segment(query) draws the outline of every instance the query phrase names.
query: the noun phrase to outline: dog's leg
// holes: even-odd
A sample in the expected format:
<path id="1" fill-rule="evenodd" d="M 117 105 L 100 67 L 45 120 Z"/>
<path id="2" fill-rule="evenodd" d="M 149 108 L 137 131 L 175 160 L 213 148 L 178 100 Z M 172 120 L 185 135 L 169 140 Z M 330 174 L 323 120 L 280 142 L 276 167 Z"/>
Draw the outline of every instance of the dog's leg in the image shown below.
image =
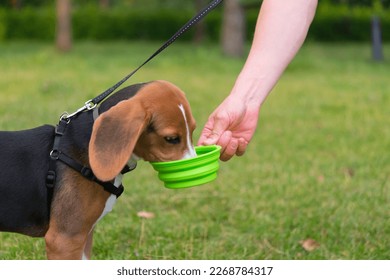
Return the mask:
<path id="1" fill-rule="evenodd" d="M 64 169 L 60 182 L 64 183 L 58 187 L 58 191 L 55 193 L 52 205 L 49 228 L 45 236 L 47 255 L 48 259 L 81 259 L 91 257 L 92 237 L 92 231 L 103 211 L 107 200 L 111 194 L 107 192 L 100 186 L 76 175 L 75 171 Z"/>
<path id="2" fill-rule="evenodd" d="M 86 234 L 69 235 L 69 234 L 60 232 L 55 229 L 51 228 L 45 236 L 47 259 L 59 260 L 82 259 L 83 257 L 84 249 L 87 242 L 88 235 Z"/>
<path id="3" fill-rule="evenodd" d="M 94 229 L 92 229 L 89 234 L 87 238 L 87 241 L 84 250 L 83 259 L 91 259 L 92 252 L 93 238 Z"/>

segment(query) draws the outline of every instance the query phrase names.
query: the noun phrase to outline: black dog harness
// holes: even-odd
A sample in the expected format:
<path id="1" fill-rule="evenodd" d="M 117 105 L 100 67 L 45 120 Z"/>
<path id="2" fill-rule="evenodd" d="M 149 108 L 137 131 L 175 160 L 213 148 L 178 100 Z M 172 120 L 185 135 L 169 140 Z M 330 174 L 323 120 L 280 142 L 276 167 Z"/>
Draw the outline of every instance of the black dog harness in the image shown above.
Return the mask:
<path id="1" fill-rule="evenodd" d="M 64 153 L 61 149 L 61 138 L 65 135 L 67 127 L 71 120 L 65 117 L 61 117 L 59 122 L 55 129 L 54 141 L 52 151 L 50 152 L 50 156 L 49 169 L 47 173 L 46 180 L 46 185 L 48 189 L 48 198 L 49 210 L 52 199 L 57 176 L 56 175 L 56 170 L 57 162 L 59 161 L 65 164 L 69 167 L 81 174 L 83 177 L 100 185 L 104 188 L 104 190 L 116 196 L 117 198 L 123 193 L 124 189 L 123 185 L 116 186 L 113 182 L 104 182 L 98 179 L 94 174 L 91 168 L 80 163 L 68 155 Z M 136 168 L 136 162 L 130 165 L 132 166 L 126 165 L 121 172 L 122 175 L 128 173 Z M 93 115 L 95 120 L 98 114 L 96 107 Z"/>
<path id="2" fill-rule="evenodd" d="M 98 179 L 90 168 L 81 164 L 66 154 L 61 150 L 60 143 L 63 135 L 65 134 L 67 126 L 71 120 L 67 119 L 61 118 L 58 125 L 56 126 L 55 131 L 54 142 L 52 151 L 50 153 L 50 157 L 49 170 L 47 174 L 46 181 L 46 186 L 50 189 L 54 188 L 56 179 L 56 164 L 58 160 L 70 167 L 81 174 L 81 175 L 87 179 L 95 182 L 102 186 L 106 191 L 119 197 L 123 193 L 124 189 L 123 185 L 117 186 L 110 182 L 104 182 Z M 127 173 L 135 169 L 136 164 L 130 166 L 126 165 L 125 168 L 121 171 L 121 175 Z"/>

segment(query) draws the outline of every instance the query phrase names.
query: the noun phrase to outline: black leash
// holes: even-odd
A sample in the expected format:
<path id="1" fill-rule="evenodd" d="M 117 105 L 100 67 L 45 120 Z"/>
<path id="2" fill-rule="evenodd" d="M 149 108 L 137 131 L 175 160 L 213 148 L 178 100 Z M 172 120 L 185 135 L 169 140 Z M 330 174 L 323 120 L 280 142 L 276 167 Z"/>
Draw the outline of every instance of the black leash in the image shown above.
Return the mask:
<path id="1" fill-rule="evenodd" d="M 189 29 L 207 15 L 211 11 L 219 5 L 223 0 L 214 0 L 196 15 L 185 24 L 154 53 L 138 67 L 118 82 L 114 85 L 96 97 L 92 99 L 85 102 L 85 105 L 72 114 L 66 114 L 63 118 L 69 119 L 72 117 L 77 115 L 82 112 L 92 110 L 101 102 L 106 98 L 120 86 L 136 73 L 141 68 L 150 61 L 156 56 L 164 50 Z"/>

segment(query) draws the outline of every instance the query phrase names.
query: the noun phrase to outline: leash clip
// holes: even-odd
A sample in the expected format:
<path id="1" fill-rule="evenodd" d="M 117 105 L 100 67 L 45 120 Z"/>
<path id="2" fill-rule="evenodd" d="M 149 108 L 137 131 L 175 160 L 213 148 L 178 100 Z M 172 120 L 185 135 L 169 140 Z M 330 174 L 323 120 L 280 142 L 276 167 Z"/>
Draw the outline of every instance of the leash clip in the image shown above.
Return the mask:
<path id="1" fill-rule="evenodd" d="M 85 111 L 89 111 L 93 109 L 98 105 L 92 101 L 92 99 L 91 99 L 87 101 L 86 101 L 84 106 L 80 108 L 73 113 L 69 114 L 67 112 L 63 113 L 60 117 L 60 120 L 65 120 L 69 123 L 71 118 Z"/>
<path id="2" fill-rule="evenodd" d="M 95 108 L 97 106 L 96 102 L 95 104 L 91 98 L 90 100 L 89 100 L 85 102 L 85 106 L 84 106 L 87 111 L 89 111 Z"/>

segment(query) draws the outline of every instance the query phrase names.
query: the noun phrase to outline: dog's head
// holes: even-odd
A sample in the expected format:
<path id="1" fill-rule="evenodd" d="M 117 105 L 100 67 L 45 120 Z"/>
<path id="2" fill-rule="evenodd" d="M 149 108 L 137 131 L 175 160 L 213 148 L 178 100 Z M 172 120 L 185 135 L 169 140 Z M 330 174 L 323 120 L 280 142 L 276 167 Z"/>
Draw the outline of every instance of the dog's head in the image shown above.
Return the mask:
<path id="1" fill-rule="evenodd" d="M 89 145 L 89 159 L 91 167 L 97 178 L 103 181 L 109 181 L 118 175 L 133 154 L 147 161 L 166 161 L 182 159 L 196 156 L 192 139 L 192 134 L 195 128 L 195 122 L 188 102 L 183 92 L 177 86 L 165 81 L 153 81 L 141 87 L 135 96 L 120 102 L 99 116 L 94 124 Z"/>

